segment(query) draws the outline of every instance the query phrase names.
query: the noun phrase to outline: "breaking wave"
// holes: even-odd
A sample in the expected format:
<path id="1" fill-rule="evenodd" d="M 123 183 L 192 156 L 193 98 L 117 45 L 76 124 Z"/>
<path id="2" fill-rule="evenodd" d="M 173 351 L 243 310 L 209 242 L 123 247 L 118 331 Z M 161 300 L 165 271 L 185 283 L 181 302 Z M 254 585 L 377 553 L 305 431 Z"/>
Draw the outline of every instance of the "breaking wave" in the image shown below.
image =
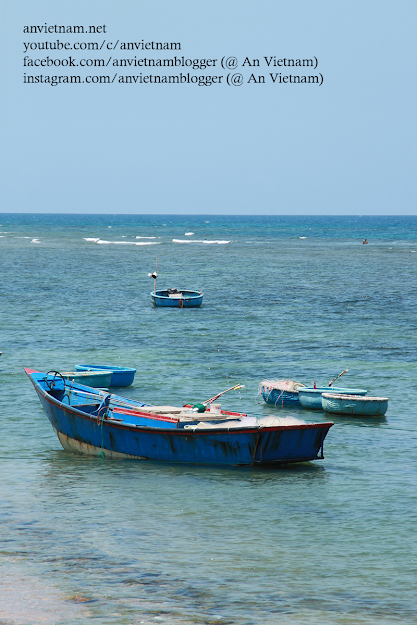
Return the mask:
<path id="1" fill-rule="evenodd" d="M 160 242 L 140 241 L 142 242 L 136 241 L 113 241 L 103 240 L 99 238 L 84 238 L 85 241 L 92 242 L 97 244 L 101 244 L 105 245 L 109 244 L 120 245 L 133 245 L 138 246 L 151 245 L 155 245 L 160 244 Z"/>
<path id="2" fill-rule="evenodd" d="M 149 242 L 151 241 L 145 242 L 140 242 L 118 241 L 111 241 L 103 240 L 99 239 L 99 240 L 95 242 L 98 244 L 105 244 L 126 245 L 133 245 L 137 246 L 154 245 L 158 245 L 161 243 L 159 242 Z"/>
<path id="3" fill-rule="evenodd" d="M 172 242 L 177 243 L 193 243 L 214 244 L 227 244 L 231 242 L 228 240 L 189 240 L 173 239 Z"/>

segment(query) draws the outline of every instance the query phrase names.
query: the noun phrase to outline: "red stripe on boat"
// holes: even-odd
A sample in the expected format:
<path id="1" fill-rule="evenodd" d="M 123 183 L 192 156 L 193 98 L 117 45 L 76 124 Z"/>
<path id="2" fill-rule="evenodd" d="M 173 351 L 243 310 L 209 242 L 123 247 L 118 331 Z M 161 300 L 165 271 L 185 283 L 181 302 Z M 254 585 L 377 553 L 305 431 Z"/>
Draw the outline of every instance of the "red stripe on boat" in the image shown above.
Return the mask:
<path id="1" fill-rule="evenodd" d="M 113 413 L 129 415 L 133 416 L 144 417 L 155 420 L 160 420 L 169 422 L 178 423 L 179 419 L 177 418 L 151 413 L 117 407 L 113 408 Z"/>

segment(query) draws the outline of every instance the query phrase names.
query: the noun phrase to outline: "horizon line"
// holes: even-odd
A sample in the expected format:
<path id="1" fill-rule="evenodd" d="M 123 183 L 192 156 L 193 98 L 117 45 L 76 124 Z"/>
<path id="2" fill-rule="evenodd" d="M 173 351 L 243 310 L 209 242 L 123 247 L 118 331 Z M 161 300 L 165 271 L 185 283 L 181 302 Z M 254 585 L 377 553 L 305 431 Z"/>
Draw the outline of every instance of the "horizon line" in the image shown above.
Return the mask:
<path id="1" fill-rule="evenodd" d="M 111 212 L 101 213 L 73 212 L 54 212 L 50 211 L 46 212 L 37 211 L 25 212 L 16 211 L 12 212 L 6 212 L 0 211 L 0 215 L 77 215 L 100 216 L 143 216 L 154 217 L 158 216 L 165 217 L 181 216 L 184 217 L 188 216 L 199 217 L 285 217 L 375 217 L 417 217 L 417 215 L 407 214 L 369 214 L 365 213 L 359 214 L 328 214 L 324 213 L 302 214 L 277 214 L 267 213 L 263 214 L 241 213 L 109 213 Z"/>

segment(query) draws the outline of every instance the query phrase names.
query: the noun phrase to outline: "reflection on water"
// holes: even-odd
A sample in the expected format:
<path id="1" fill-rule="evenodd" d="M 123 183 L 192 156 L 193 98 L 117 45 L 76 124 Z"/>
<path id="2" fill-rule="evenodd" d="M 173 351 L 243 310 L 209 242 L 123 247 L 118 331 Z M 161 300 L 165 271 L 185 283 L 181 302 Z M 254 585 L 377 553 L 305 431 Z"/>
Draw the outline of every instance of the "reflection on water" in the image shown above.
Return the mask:
<path id="1" fill-rule="evenodd" d="M 73 477 L 78 480 L 85 470 L 100 472 L 104 470 L 109 480 L 111 476 L 120 476 L 124 479 L 130 479 L 135 476 L 157 476 L 167 480 L 171 478 L 216 481 L 228 484 L 238 481 L 240 485 L 272 482 L 290 479 L 292 475 L 297 475 L 297 480 L 303 477 L 316 479 L 325 477 L 325 467 L 322 461 L 308 462 L 290 465 L 279 465 L 275 467 L 270 465 L 260 466 L 225 466 L 193 465 L 178 463 L 126 460 L 108 460 L 104 462 L 98 462 L 96 457 L 73 453 L 63 449 L 43 454 L 44 473 L 46 480 L 56 479 L 68 481 Z M 65 467 L 65 473 L 63 476 L 63 467 Z"/>
<path id="2" fill-rule="evenodd" d="M 332 421 L 336 424 L 341 425 L 355 426 L 364 427 L 379 427 L 388 425 L 388 420 L 386 416 L 372 417 L 362 417 L 346 415 L 331 414 Z"/>

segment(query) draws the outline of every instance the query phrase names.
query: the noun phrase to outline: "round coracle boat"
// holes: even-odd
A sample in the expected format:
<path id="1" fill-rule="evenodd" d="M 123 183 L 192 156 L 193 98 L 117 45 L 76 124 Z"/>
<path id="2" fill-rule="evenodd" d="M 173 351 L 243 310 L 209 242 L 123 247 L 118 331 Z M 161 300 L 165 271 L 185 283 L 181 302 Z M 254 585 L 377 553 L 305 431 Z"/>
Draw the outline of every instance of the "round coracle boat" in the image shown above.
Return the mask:
<path id="1" fill-rule="evenodd" d="M 377 417 L 384 416 L 388 408 L 388 398 L 376 397 L 366 397 L 355 395 L 328 393 L 323 393 L 322 398 L 322 406 L 325 411 L 334 414 L 340 414 L 358 416 L 362 416 Z"/>
<path id="2" fill-rule="evenodd" d="M 175 307 L 179 308 L 196 307 L 201 306 L 203 299 L 203 293 L 199 291 L 179 289 L 168 289 L 166 290 L 157 290 L 151 293 L 152 303 L 157 307 Z"/>

